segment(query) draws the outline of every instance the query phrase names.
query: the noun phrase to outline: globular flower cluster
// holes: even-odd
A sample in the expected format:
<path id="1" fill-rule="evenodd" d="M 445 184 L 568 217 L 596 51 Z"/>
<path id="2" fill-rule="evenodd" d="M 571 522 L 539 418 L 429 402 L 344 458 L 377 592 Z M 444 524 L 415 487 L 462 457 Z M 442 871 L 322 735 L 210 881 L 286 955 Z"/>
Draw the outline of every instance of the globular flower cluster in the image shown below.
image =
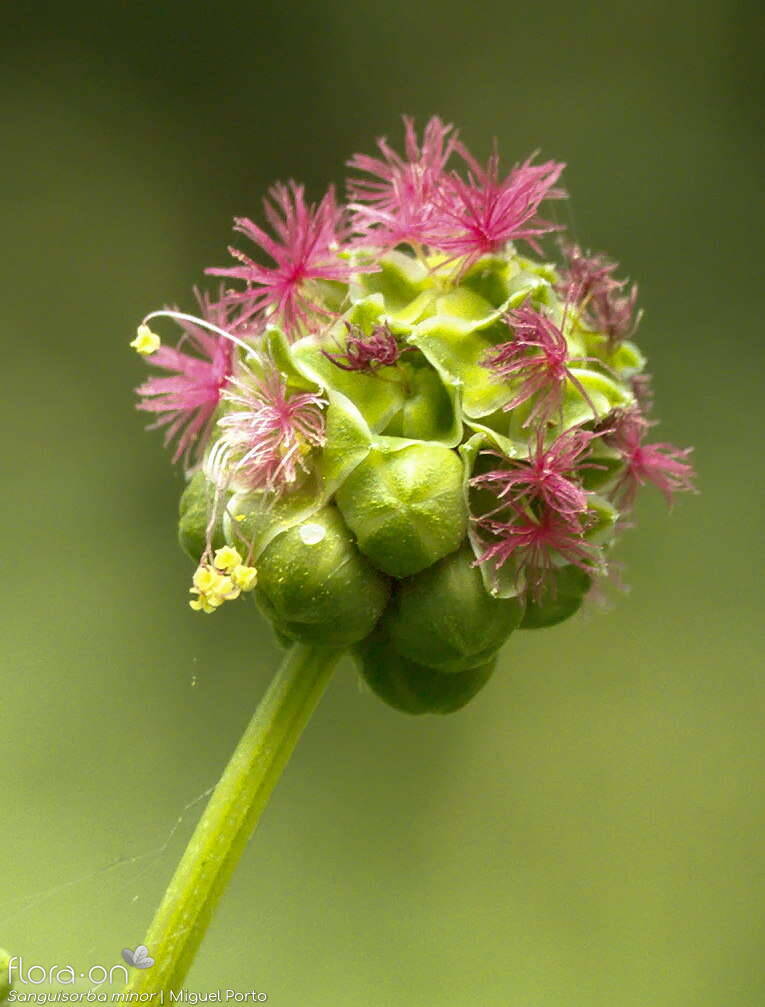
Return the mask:
<path id="1" fill-rule="evenodd" d="M 139 409 L 152 413 L 190 479 L 182 507 L 183 541 L 198 543 L 191 607 L 208 612 L 256 585 L 258 602 L 284 639 L 320 639 L 330 583 L 366 597 L 367 609 L 348 616 L 347 645 L 356 647 L 371 686 L 395 705 L 413 710 L 444 676 L 487 675 L 485 647 L 433 659 L 405 641 L 411 597 L 424 598 L 421 578 L 449 577 L 462 585 L 461 612 L 467 612 L 466 591 L 494 626 L 537 628 L 571 615 L 595 579 L 607 571 L 609 551 L 642 486 L 651 483 L 671 502 L 675 492 L 694 488 L 688 450 L 649 440 L 651 393 L 643 356 L 633 340 L 638 323 L 637 288 L 617 276 L 618 264 L 565 238 L 545 205 L 564 198 L 561 163 L 530 158 L 505 170 L 496 151 L 483 164 L 471 154 L 452 127 L 434 116 L 420 134 L 406 117 L 403 153 L 381 138 L 376 154 L 353 156 L 345 203 L 331 189 L 315 203 L 295 181 L 273 186 L 264 202 L 264 223 L 238 218 L 231 264 L 208 269 L 223 285 L 198 297 L 196 315 L 169 308 L 146 317 L 131 345 L 161 372 L 138 386 Z M 175 320 L 182 334 L 176 346 L 165 346 L 149 324 L 157 316 Z M 561 261 L 548 261 L 541 245 L 547 236 Z M 316 559 L 333 553 L 338 565 L 327 568 Z"/>

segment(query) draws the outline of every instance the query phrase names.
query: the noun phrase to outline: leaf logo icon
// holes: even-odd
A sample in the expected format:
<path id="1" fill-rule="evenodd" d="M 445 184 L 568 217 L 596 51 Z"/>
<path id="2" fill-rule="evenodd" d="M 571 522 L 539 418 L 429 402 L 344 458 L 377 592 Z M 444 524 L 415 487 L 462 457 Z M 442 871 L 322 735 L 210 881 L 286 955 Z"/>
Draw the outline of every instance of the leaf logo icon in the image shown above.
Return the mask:
<path id="1" fill-rule="evenodd" d="M 122 957 L 130 966 L 140 969 L 146 969 L 152 967 L 156 962 L 149 954 L 147 946 L 143 945 L 138 945 L 134 951 L 128 948 L 122 949 Z"/>

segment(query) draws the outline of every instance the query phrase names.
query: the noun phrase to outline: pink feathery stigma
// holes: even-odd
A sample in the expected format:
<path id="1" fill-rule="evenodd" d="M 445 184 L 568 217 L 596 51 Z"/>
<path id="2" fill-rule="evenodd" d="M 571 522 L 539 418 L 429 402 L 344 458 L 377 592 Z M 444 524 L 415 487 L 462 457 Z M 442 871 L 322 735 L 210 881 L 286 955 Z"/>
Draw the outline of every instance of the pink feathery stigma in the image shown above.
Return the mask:
<path id="1" fill-rule="evenodd" d="M 624 295 L 614 291 L 594 297 L 590 300 L 589 308 L 596 330 L 606 334 L 612 349 L 633 335 L 640 321 L 641 313 L 636 311 L 638 288 L 635 283 Z"/>
<path id="2" fill-rule="evenodd" d="M 513 332 L 514 338 L 495 347 L 487 356 L 485 364 L 499 378 L 519 382 L 515 396 L 503 407 L 508 412 L 533 397 L 537 398 L 523 426 L 528 427 L 537 422 L 545 423 L 562 410 L 566 381 L 570 380 L 597 416 L 597 411 L 581 382 L 572 374 L 569 364 L 584 362 L 586 358 L 569 358 L 566 340 L 561 330 L 549 319 L 531 307 L 525 306 L 508 312 L 504 320 Z"/>
<path id="3" fill-rule="evenodd" d="M 223 435 L 213 448 L 211 467 L 219 484 L 224 484 L 230 475 L 250 489 L 281 493 L 296 482 L 300 470 L 307 471 L 306 456 L 311 448 L 320 447 L 325 443 L 325 419 L 322 410 L 325 400 L 311 393 L 289 394 L 283 376 L 273 369 L 261 380 L 245 369 L 241 377 L 231 378 L 223 396 L 225 401 L 235 408 L 218 421 Z"/>
<path id="4" fill-rule="evenodd" d="M 630 379 L 630 386 L 640 409 L 645 414 L 650 412 L 653 406 L 654 399 L 651 374 L 646 373 L 635 375 Z"/>
<path id="5" fill-rule="evenodd" d="M 555 559 L 572 564 L 591 574 L 602 570 L 603 562 L 600 550 L 584 540 L 581 525 L 567 520 L 552 510 L 545 509 L 540 516 L 534 517 L 526 513 L 517 513 L 509 521 L 501 521 L 489 516 L 477 519 L 477 526 L 489 534 L 489 541 L 483 543 L 484 549 L 477 559 L 478 563 L 488 562 L 498 569 L 511 559 L 515 562 L 518 579 L 524 578 L 527 591 L 532 598 L 538 599 L 550 582 L 550 577 L 556 568 Z"/>
<path id="6" fill-rule="evenodd" d="M 540 204 L 545 199 L 565 198 L 565 190 L 554 187 L 565 166 L 561 163 L 550 161 L 534 165 L 531 158 L 522 164 L 514 167 L 502 180 L 499 176 L 499 155 L 495 152 L 490 157 L 484 169 L 460 142 L 454 147 L 466 162 L 469 169 L 467 181 L 454 172 L 449 175 L 439 202 L 439 221 L 432 244 L 454 258 L 462 258 L 461 271 L 467 270 L 481 256 L 501 251 L 508 242 L 524 238 L 538 252 L 537 237 L 560 228 L 536 215 Z"/>
<path id="7" fill-rule="evenodd" d="M 383 138 L 376 141 L 382 157 L 357 154 L 348 163 L 349 167 L 372 177 L 352 179 L 347 183 L 354 230 L 362 236 L 359 244 L 372 244 L 389 248 L 401 243 L 428 245 L 437 221 L 436 199 L 443 183 L 446 165 L 455 148 L 456 135 L 449 135 L 453 127 L 432 116 L 425 127 L 422 143 L 418 142 L 413 119 L 405 115 L 405 157 L 401 157 Z"/>
<path id="8" fill-rule="evenodd" d="M 246 281 L 247 289 L 227 293 L 227 302 L 240 305 L 242 321 L 256 319 L 262 322 L 271 316 L 285 325 L 290 336 L 313 313 L 328 315 L 327 310 L 311 290 L 310 281 L 321 280 L 346 282 L 354 270 L 363 271 L 372 267 L 355 267 L 338 256 L 338 246 L 348 237 L 343 218 L 343 209 L 337 206 L 333 190 L 329 190 L 316 207 L 306 204 L 303 186 L 291 181 L 287 185 L 277 184 L 270 191 L 270 200 L 264 199 L 265 215 L 275 236 L 271 236 L 248 218 L 236 218 L 235 228 L 259 246 L 274 262 L 274 266 L 263 266 L 233 247 L 228 250 L 241 264 L 231 268 L 208 268 L 207 273 Z"/>
<path id="9" fill-rule="evenodd" d="M 499 501 L 494 513 L 508 506 L 520 512 L 524 507 L 537 501 L 565 519 L 574 519 L 587 511 L 587 496 L 577 477 L 582 469 L 598 467 L 594 463 L 582 461 L 582 457 L 589 449 L 592 441 L 598 435 L 578 428 L 573 428 L 559 435 L 548 448 L 544 448 L 544 429 L 539 427 L 528 460 L 508 459 L 496 452 L 483 452 L 502 459 L 504 465 L 471 479 L 471 485 L 482 487 L 494 493 Z"/>
<path id="10" fill-rule="evenodd" d="M 567 260 L 567 268 L 557 289 L 568 302 L 579 305 L 586 311 L 588 323 L 596 330 L 606 334 L 612 348 L 633 334 L 639 321 L 639 315 L 635 316 L 638 288 L 634 285 L 624 293 L 627 280 L 618 280 L 612 275 L 618 264 L 599 254 L 585 255 L 579 246 L 563 244 L 563 250 Z"/>
<path id="11" fill-rule="evenodd" d="M 399 359 L 402 352 L 395 338 L 386 324 L 376 326 L 369 336 L 365 336 L 360 326 L 345 322 L 348 333 L 344 352 L 322 351 L 325 357 L 342 370 L 362 372 L 370 374 L 383 367 L 395 365 Z"/>
<path id="12" fill-rule="evenodd" d="M 173 463 L 184 457 L 188 466 L 196 463 L 206 445 L 223 386 L 231 373 L 234 343 L 187 320 L 177 320 L 183 333 L 176 347 L 162 346 L 147 359 L 151 365 L 172 372 L 172 376 L 150 378 L 135 389 L 140 398 L 136 408 L 158 415 L 152 428 L 165 428 L 165 445 L 177 437 Z M 235 331 L 239 323 L 233 319 L 231 308 L 222 302 L 212 302 L 209 295 L 195 291 L 202 318 L 221 329 Z"/>
<path id="13" fill-rule="evenodd" d="M 556 288 L 560 294 L 566 301 L 577 304 L 588 301 L 591 296 L 607 294 L 622 287 L 625 283 L 614 278 L 612 274 L 619 265 L 600 254 L 585 254 L 578 245 L 562 242 L 561 247 L 567 262 L 567 267 L 562 273 L 561 281 Z"/>
<path id="14" fill-rule="evenodd" d="M 673 493 L 681 491 L 695 491 L 693 482 L 695 475 L 693 467 L 687 460 L 692 449 L 681 449 L 667 442 L 643 444 L 644 437 L 650 425 L 637 408 L 616 411 L 610 419 L 611 431 L 606 434 L 606 442 L 619 451 L 626 466 L 613 491 L 614 498 L 618 506 L 627 512 L 632 507 L 639 487 L 651 482 L 661 491 L 670 506 L 673 501 Z"/>

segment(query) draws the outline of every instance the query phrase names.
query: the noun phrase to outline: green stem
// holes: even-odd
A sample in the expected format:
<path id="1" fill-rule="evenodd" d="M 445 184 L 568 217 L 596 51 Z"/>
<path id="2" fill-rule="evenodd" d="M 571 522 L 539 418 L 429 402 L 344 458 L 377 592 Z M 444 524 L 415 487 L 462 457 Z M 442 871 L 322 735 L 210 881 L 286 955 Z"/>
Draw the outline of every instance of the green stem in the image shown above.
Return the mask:
<path id="1" fill-rule="evenodd" d="M 285 766 L 323 692 L 343 650 L 313 647 L 297 644 L 289 652 L 256 711 L 209 801 L 158 909 L 144 941 L 156 963 L 151 968 L 135 972 L 127 993 L 166 993 L 180 989 L 208 927 L 219 900 Z"/>

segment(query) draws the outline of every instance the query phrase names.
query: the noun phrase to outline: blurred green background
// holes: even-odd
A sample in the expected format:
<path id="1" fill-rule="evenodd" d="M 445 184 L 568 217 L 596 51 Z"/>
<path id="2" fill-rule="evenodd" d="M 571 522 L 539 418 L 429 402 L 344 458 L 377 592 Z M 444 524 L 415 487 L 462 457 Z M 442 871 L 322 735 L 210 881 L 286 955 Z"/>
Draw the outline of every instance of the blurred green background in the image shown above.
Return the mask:
<path id="1" fill-rule="evenodd" d="M 145 369 L 127 345 L 143 313 L 168 301 L 190 306 L 190 288 L 208 264 L 224 265 L 233 214 L 257 214 L 266 185 L 295 175 L 317 196 L 329 181 L 342 182 L 344 160 L 383 133 L 399 140 L 401 112 L 453 120 L 479 155 L 496 135 L 509 163 L 536 149 L 566 162 L 571 202 L 559 212 L 583 245 L 610 251 L 640 284 L 645 316 L 639 337 L 655 375 L 661 439 L 695 444 L 701 496 L 681 498 L 671 516 L 649 490 L 619 551 L 631 589 L 610 611 L 511 639 L 496 678 L 470 707 L 450 719 L 406 719 L 359 689 L 350 665 L 343 665 L 291 763 L 188 980 L 194 991 L 256 988 L 278 1005 L 485 1005 L 489 1007 L 743 1007 L 764 1004 L 765 683 L 761 667 L 762 321 L 762 42 L 759 4 L 717 0 L 599 4 L 411 3 L 208 4 L 174 2 L 40 4 L 8 10 L 0 48 L 3 397 L 3 565 L 1 722 L 3 798 L 0 837 L 0 943 L 32 964 L 111 965 L 140 940 L 199 809 L 182 809 L 212 785 L 280 657 L 269 631 L 245 602 L 203 619 L 185 607 L 190 567 L 175 545 L 175 512 L 182 479 L 132 403 Z"/>

